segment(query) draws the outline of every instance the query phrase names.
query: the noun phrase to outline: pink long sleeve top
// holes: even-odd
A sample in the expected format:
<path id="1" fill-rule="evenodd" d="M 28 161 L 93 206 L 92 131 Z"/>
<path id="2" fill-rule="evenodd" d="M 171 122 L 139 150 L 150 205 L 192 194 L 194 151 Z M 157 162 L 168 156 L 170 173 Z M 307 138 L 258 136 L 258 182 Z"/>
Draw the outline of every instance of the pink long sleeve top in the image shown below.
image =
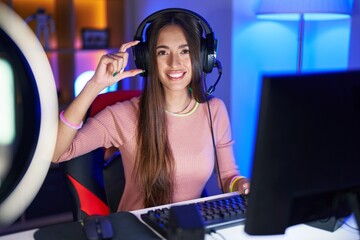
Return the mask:
<path id="1" fill-rule="evenodd" d="M 122 155 L 122 159 L 125 173 L 126 183 L 122 198 L 118 207 L 118 211 L 129 211 L 143 208 L 143 197 L 140 191 L 140 187 L 136 182 L 133 176 L 137 144 L 136 140 L 137 122 L 137 112 L 139 108 L 139 98 L 134 98 L 129 101 L 120 102 L 108 107 L 92 118 L 89 118 L 83 128 L 79 130 L 72 144 L 67 151 L 62 154 L 59 161 L 64 161 L 86 153 L 100 147 L 108 148 L 114 146 L 118 148 Z M 167 113 L 168 127 L 168 136 L 175 162 L 175 184 L 173 200 L 177 202 L 197 198 L 199 198 L 206 183 L 213 171 L 215 162 L 207 103 L 201 103 L 195 105 L 192 111 L 186 114 L 177 114 Z M 219 98 L 211 98 L 210 103 L 216 147 L 222 180 L 239 174 L 238 168 L 235 162 L 233 151 L 233 142 L 228 114 L 224 104 Z"/>

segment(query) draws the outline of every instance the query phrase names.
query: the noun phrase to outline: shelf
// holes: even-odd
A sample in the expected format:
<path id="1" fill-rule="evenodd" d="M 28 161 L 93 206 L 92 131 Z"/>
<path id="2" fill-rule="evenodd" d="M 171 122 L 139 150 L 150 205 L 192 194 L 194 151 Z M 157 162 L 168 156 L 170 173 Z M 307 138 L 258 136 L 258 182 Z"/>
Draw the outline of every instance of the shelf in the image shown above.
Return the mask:
<path id="1" fill-rule="evenodd" d="M 43 8 L 48 15 L 55 21 L 55 33 L 52 33 L 50 39 L 50 49 L 46 50 L 54 75 L 59 95 L 59 104 L 63 106 L 68 104 L 74 99 L 74 81 L 80 69 L 85 69 L 87 66 L 95 68 L 94 63 L 98 61 L 99 55 L 103 52 L 116 52 L 124 40 L 124 1 L 115 1 L 99 0 L 95 1 L 81 0 L 38 0 L 34 1 L 22 0 L 0 0 L 1 1 L 12 6 L 14 10 L 24 19 L 37 12 L 38 8 Z M 81 32 L 83 28 L 96 29 L 109 29 L 109 48 L 103 49 L 82 49 Z M 86 62 L 77 60 L 79 54 L 88 54 Z M 32 21 L 28 23 L 35 33 L 36 21 Z"/>
<path id="2" fill-rule="evenodd" d="M 112 52 L 118 51 L 118 48 L 110 48 L 88 49 L 82 49 L 66 48 L 62 48 L 60 49 L 46 49 L 45 52 L 47 53 L 51 53 L 68 54 L 73 54 L 79 52 L 97 52 L 101 51 Z"/>

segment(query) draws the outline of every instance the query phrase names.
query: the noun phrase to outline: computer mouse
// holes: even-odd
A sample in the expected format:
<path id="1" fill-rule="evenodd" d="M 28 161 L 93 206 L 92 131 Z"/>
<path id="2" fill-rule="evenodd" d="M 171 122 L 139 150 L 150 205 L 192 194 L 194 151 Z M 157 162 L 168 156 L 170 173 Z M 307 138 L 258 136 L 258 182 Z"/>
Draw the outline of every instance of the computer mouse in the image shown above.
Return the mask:
<path id="1" fill-rule="evenodd" d="M 90 216 L 83 221 L 83 228 L 85 235 L 88 240 L 95 240 L 110 239 L 114 236 L 113 231 L 112 225 L 110 221 L 107 217 L 103 216 Z"/>

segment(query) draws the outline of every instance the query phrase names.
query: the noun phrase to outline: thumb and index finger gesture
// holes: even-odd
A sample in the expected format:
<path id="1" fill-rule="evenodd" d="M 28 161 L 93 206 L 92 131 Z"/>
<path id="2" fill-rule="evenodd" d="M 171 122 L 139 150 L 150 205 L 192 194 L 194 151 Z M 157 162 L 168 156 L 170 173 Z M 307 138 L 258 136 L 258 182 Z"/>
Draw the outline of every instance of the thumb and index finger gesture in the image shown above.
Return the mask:
<path id="1" fill-rule="evenodd" d="M 106 87 L 110 86 L 119 81 L 125 78 L 136 76 L 144 71 L 141 69 L 136 69 L 124 70 L 128 63 L 128 59 L 129 55 L 127 51 L 130 48 L 138 44 L 140 41 L 132 41 L 123 44 L 120 48 L 119 52 L 113 53 L 109 53 L 102 56 L 94 74 L 93 79 L 94 81 L 103 85 Z"/>

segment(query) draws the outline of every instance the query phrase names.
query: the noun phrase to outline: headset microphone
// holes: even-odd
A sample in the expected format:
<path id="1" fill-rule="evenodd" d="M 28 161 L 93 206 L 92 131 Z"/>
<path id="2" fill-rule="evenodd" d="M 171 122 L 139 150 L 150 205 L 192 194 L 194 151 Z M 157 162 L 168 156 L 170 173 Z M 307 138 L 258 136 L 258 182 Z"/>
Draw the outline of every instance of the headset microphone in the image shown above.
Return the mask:
<path id="1" fill-rule="evenodd" d="M 215 67 L 217 68 L 218 72 L 218 77 L 214 84 L 211 86 L 209 88 L 206 93 L 208 96 L 212 94 L 215 90 L 215 88 L 219 81 L 222 75 L 222 69 L 221 62 L 218 60 L 216 60 L 214 66 Z"/>

